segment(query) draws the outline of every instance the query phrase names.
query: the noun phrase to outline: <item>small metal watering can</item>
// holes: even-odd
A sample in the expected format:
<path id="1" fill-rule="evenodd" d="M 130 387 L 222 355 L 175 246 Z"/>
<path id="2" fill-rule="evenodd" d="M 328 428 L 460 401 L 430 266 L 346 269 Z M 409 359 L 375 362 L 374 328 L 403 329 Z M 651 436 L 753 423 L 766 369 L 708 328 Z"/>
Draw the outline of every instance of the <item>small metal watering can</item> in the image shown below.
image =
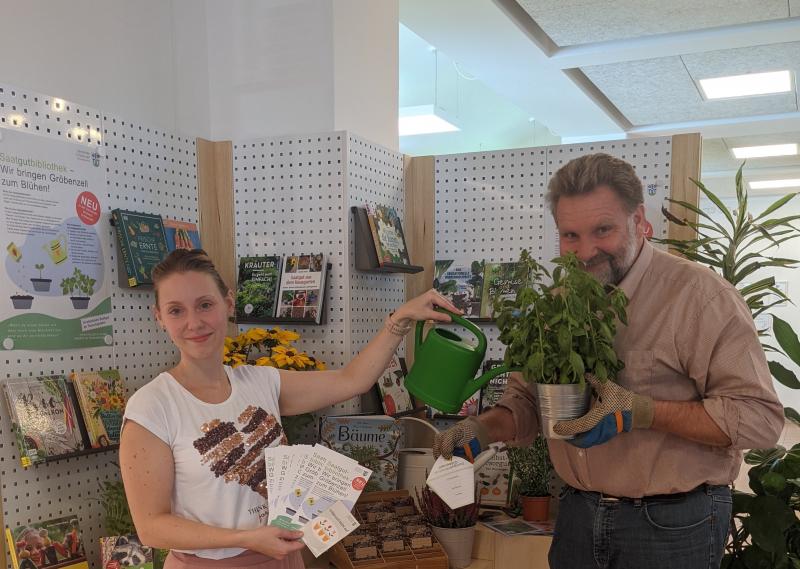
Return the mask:
<path id="1" fill-rule="evenodd" d="M 405 381 L 405 385 L 411 394 L 428 404 L 447 413 L 455 413 L 460 410 L 464 402 L 493 378 L 504 373 L 521 369 L 501 366 L 492 369 L 478 377 L 474 377 L 480 368 L 485 356 L 487 345 L 486 337 L 478 326 L 462 317 L 438 307 L 438 311 L 448 314 L 454 322 L 470 331 L 478 339 L 478 345 L 474 346 L 464 341 L 460 336 L 443 328 L 433 327 L 423 341 L 423 322 L 417 322 L 415 334 L 414 363 Z"/>

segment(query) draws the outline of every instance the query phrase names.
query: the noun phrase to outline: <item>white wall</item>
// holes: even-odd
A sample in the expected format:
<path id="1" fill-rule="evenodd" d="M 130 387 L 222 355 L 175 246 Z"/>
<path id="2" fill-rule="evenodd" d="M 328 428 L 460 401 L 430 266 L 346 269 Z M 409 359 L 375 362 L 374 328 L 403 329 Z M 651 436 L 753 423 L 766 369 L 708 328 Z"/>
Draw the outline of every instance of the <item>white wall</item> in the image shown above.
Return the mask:
<path id="1" fill-rule="evenodd" d="M 179 130 L 176 118 L 176 81 L 173 70 L 172 27 L 172 4 L 161 0 L 72 0 L 68 2 L 53 2 L 45 0 L 3 0 L 0 7 L 3 23 L 0 37 L 0 82 L 59 97 L 171 131 Z"/>

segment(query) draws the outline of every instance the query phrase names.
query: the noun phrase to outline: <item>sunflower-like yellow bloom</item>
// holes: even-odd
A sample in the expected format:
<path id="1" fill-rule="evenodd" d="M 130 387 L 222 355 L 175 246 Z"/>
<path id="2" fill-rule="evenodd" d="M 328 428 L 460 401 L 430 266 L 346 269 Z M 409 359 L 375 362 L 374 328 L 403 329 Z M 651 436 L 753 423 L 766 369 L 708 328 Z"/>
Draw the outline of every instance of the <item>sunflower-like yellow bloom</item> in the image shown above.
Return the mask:
<path id="1" fill-rule="evenodd" d="M 316 370 L 321 371 L 328 369 L 327 368 L 323 361 L 317 360 L 315 360 L 314 365 L 316 369 Z"/>
<path id="2" fill-rule="evenodd" d="M 281 345 L 285 346 L 289 346 L 290 343 L 298 340 L 300 336 L 295 332 L 278 328 L 273 329 L 273 336 Z"/>
<path id="3" fill-rule="evenodd" d="M 255 365 L 258 366 L 263 366 L 276 367 L 274 362 L 271 358 L 267 356 L 263 356 L 255 360 Z"/>
<path id="4" fill-rule="evenodd" d="M 270 338 L 271 334 L 266 330 L 262 328 L 251 328 L 245 332 L 245 337 L 249 343 L 253 344 L 262 342 L 264 340 Z"/>

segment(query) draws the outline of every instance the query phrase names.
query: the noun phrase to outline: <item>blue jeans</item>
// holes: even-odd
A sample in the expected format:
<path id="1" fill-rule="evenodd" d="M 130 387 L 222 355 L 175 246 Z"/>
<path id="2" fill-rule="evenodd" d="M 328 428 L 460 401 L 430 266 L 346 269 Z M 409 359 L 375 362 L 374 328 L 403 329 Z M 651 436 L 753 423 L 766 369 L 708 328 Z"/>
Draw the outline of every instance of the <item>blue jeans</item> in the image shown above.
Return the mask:
<path id="1" fill-rule="evenodd" d="M 719 569 L 731 519 L 732 501 L 730 488 L 723 486 L 703 486 L 685 495 L 636 500 L 619 500 L 604 498 L 594 492 L 583 492 L 567 487 L 560 498 L 560 507 L 549 557 L 550 569 Z"/>

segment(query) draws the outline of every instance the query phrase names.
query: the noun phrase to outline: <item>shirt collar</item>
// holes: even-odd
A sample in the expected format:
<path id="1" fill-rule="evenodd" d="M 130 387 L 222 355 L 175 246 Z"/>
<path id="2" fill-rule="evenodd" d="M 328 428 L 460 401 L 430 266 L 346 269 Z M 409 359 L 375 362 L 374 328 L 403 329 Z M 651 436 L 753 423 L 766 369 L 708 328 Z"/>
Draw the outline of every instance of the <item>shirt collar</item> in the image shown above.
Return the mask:
<path id="1" fill-rule="evenodd" d="M 649 267 L 653 258 L 654 248 L 652 244 L 645 238 L 641 249 L 636 259 L 631 267 L 618 286 L 626 295 L 628 299 L 632 298 L 639 286 L 645 273 Z"/>

